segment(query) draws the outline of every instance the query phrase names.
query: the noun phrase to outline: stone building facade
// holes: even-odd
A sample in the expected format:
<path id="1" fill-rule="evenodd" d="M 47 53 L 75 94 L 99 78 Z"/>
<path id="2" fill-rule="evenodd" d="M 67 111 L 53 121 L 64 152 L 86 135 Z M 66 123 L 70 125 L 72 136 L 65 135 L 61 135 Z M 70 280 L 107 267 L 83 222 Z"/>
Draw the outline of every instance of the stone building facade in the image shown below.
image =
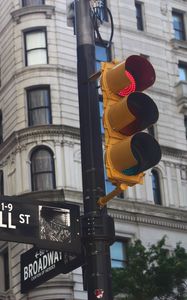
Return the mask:
<path id="1" fill-rule="evenodd" d="M 81 167 L 76 58 L 76 38 L 72 27 L 67 27 L 67 8 L 71 1 L 61 0 L 0 0 L 0 166 L 0 195 L 24 195 L 33 199 L 47 199 L 51 201 L 69 201 L 80 204 L 82 212 L 82 194 Z M 110 214 L 115 220 L 116 242 L 111 251 L 112 262 L 121 266 L 125 261 L 125 246 L 128 241 L 140 238 L 147 246 L 167 234 L 167 246 L 170 250 L 180 241 L 187 250 L 187 83 L 187 0 L 144 0 L 140 1 L 128 0 L 106 1 L 112 13 L 114 21 L 114 35 L 111 50 L 97 42 L 96 50 L 103 48 L 102 57 L 96 52 L 98 60 L 113 58 L 121 60 L 133 54 L 146 56 L 153 65 L 157 76 L 156 83 L 147 91 L 156 103 L 160 114 L 158 122 L 153 128 L 154 134 L 162 148 L 162 160 L 154 169 L 146 172 L 144 185 L 137 185 L 125 191 L 123 195 L 112 200 L 108 205 Z M 66 275 L 59 275 L 25 294 L 20 293 L 20 255 L 29 249 L 31 245 L 0 241 L 0 266 L 2 271 L 0 281 L 0 300 L 6 300 L 39 300 L 72 299 L 79 300 L 88 299 L 83 289 L 81 267 Z M 103 39 L 107 40 L 110 33 L 110 22 L 105 21 L 101 29 Z M 119 250 L 120 256 L 115 256 L 115 249 Z"/>

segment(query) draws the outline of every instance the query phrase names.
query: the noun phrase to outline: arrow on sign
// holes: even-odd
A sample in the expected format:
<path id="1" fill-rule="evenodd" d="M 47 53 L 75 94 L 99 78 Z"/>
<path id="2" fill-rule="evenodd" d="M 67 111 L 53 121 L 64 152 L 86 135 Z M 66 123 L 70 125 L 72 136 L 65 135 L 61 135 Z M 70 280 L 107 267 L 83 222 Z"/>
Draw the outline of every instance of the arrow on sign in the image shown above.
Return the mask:
<path id="1" fill-rule="evenodd" d="M 84 263 L 84 258 L 83 254 L 78 254 L 80 255 L 69 253 L 59 251 L 41 250 L 33 246 L 33 248 L 26 252 L 21 255 L 21 293 L 25 293 L 39 285 L 56 276 L 61 273 L 65 274 L 70 272 L 83 265 Z"/>

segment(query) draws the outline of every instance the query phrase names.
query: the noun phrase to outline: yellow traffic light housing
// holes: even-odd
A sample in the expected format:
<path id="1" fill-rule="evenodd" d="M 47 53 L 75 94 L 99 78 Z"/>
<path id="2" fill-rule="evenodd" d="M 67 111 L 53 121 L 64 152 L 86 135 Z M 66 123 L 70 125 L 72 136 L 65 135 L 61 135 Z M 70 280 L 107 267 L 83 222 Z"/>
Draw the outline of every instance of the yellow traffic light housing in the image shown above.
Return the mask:
<path id="1" fill-rule="evenodd" d="M 103 97 L 104 114 L 103 119 L 105 138 L 105 146 L 106 150 L 105 157 L 105 162 L 108 179 L 120 189 L 125 189 L 138 183 L 143 183 L 144 171 L 152 167 L 158 163 L 161 158 L 161 151 L 158 143 L 153 136 L 141 131 L 152 125 L 157 121 L 159 113 L 156 105 L 152 99 L 141 91 L 152 85 L 155 80 L 155 73 L 154 69 L 148 60 L 140 56 L 132 55 L 127 60 L 120 63 L 113 62 L 102 63 L 101 78 L 101 86 Z"/>

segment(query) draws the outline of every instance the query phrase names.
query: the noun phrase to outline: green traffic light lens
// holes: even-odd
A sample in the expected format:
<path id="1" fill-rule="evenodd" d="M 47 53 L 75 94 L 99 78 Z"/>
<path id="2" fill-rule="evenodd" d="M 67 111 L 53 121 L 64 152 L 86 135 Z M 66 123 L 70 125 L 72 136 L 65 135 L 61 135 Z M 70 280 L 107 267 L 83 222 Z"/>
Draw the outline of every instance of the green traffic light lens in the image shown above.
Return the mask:
<path id="1" fill-rule="evenodd" d="M 135 166 L 134 166 L 130 168 L 126 169 L 122 171 L 123 174 L 129 176 L 137 175 L 139 167 L 138 169 L 138 165 L 137 165 Z"/>

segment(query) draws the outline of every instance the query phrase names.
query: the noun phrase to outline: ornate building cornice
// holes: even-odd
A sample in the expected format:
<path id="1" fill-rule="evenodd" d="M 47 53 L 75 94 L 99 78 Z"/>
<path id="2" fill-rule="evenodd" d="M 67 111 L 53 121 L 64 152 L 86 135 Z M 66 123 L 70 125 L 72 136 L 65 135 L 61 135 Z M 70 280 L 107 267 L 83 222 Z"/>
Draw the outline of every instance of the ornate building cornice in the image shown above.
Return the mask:
<path id="1" fill-rule="evenodd" d="M 32 141 L 50 139 L 54 141 L 58 138 L 59 139 L 60 138 L 62 143 L 66 143 L 66 138 L 69 138 L 73 140 L 80 140 L 80 129 L 78 128 L 73 127 L 65 125 L 39 125 L 41 126 L 36 126 L 25 128 L 21 130 L 12 133 L 5 141 L 5 142 L 0 145 L 0 156 L 2 157 L 8 153 L 11 149 L 11 152 L 16 146 L 16 150 L 18 144 L 23 144 L 24 142 L 30 140 L 28 141 L 34 140 Z M 169 147 L 163 146 L 161 146 L 161 148 L 163 156 L 178 159 L 182 159 L 186 160 L 187 158 L 187 151 L 177 149 Z M 21 145 L 22 148 L 25 145 Z"/>
<path id="2" fill-rule="evenodd" d="M 43 201 L 56 202 L 60 202 L 65 201 L 64 190 L 62 189 L 53 189 L 55 190 L 38 191 L 34 191 L 26 193 L 21 193 L 20 197 L 26 199 L 32 199 L 32 201 L 36 201 L 40 200 Z"/>
<path id="3" fill-rule="evenodd" d="M 108 211 L 110 215 L 114 218 L 117 223 L 121 221 L 127 223 L 133 223 L 137 225 L 144 225 L 169 229 L 181 231 L 187 231 L 187 210 L 179 209 L 172 208 L 158 205 L 132 201 L 133 200 L 119 199 L 113 199 L 108 205 Z M 77 204 L 81 204 L 81 211 L 83 214 L 83 202 L 82 198 L 83 198 L 82 192 L 73 190 L 66 190 L 65 188 L 64 192 L 66 201 L 72 201 Z"/>
<path id="4" fill-rule="evenodd" d="M 187 231 L 187 211 L 180 209 L 171 208 L 157 205 L 153 204 L 149 204 L 132 201 L 126 200 L 114 200 L 108 205 L 110 215 L 115 218 L 116 221 L 121 221 L 129 223 L 134 223 L 137 225 L 144 225 L 160 227 L 175 230 L 183 231 Z"/>
<path id="5" fill-rule="evenodd" d="M 187 151 L 182 150 L 169 147 L 163 146 L 161 146 L 162 153 L 163 155 L 172 157 L 176 158 L 180 158 L 187 159 Z"/>
<path id="6" fill-rule="evenodd" d="M 5 141 L 5 142 L 0 145 L 0 156 L 3 157 L 7 155 L 11 150 L 11 152 L 15 152 L 18 148 L 20 149 L 24 147 L 25 147 L 24 142 L 38 141 L 39 140 L 45 141 L 46 139 L 55 141 L 56 138 L 60 139 L 62 143 L 65 141 L 65 137 L 68 138 L 80 140 L 80 130 L 77 128 L 72 127 L 63 125 L 41 125 L 43 126 L 39 126 L 29 127 L 12 133 Z"/>
<path id="7" fill-rule="evenodd" d="M 47 19 L 51 19 L 55 11 L 55 7 L 50 5 L 36 5 L 34 6 L 26 6 L 12 12 L 11 14 L 14 21 L 16 21 L 16 23 L 20 23 L 21 21 L 21 17 L 26 15 L 38 13 L 43 13 L 45 14 Z"/>

